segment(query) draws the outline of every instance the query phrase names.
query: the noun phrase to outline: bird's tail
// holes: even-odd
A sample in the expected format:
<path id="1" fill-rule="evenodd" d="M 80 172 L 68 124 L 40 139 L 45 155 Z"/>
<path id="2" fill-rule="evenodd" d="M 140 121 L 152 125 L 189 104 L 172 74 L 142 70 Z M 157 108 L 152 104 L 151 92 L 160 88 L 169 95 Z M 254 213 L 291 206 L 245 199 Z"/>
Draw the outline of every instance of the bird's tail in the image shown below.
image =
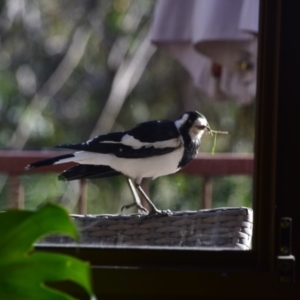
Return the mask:
<path id="1" fill-rule="evenodd" d="M 47 159 L 35 162 L 26 166 L 25 169 L 28 170 L 34 168 L 51 165 L 63 163 L 70 162 L 74 161 L 71 159 L 74 158 L 74 154 L 66 154 L 64 155 L 63 155 Z"/>

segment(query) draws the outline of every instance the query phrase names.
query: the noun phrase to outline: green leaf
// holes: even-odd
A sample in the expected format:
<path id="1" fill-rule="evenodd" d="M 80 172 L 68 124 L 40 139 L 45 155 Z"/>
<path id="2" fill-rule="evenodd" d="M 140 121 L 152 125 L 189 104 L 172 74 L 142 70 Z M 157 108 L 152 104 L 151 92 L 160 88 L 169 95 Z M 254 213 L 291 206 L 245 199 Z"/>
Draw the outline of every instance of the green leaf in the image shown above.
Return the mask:
<path id="1" fill-rule="evenodd" d="M 0 277 L 0 299 L 9 299 L 10 296 L 13 299 L 73 299 L 73 298 L 46 286 L 44 282 L 64 280 L 70 280 L 75 282 L 85 288 L 90 295 L 92 292 L 90 282 L 90 271 L 89 264 L 67 255 L 48 253 L 41 253 L 37 252 L 24 259 L 17 260 L 8 264 L 0 264 L 0 268 L 1 272 Z"/>
<path id="2" fill-rule="evenodd" d="M 48 234 L 53 233 L 59 233 L 68 235 L 77 240 L 78 240 L 78 234 L 75 225 L 70 219 L 66 210 L 60 206 L 53 204 L 47 204 L 36 212 L 32 211 L 10 210 L 0 214 L 0 258 L 4 257 L 7 259 L 16 259 L 23 255 L 25 255 L 33 249 L 33 243 Z"/>
<path id="3" fill-rule="evenodd" d="M 30 211 L 10 210 L 0 213 L 0 299 L 12 299 L 33 300 L 37 299 L 54 300 L 70 300 L 74 298 L 62 292 L 46 286 L 45 282 L 65 280 L 70 280 L 80 285 L 87 291 L 91 297 L 92 291 L 90 276 L 90 267 L 88 263 L 79 260 L 73 257 L 61 254 L 33 251 L 33 243 L 42 237 L 50 233 L 60 233 L 78 239 L 78 234 L 75 226 L 65 209 L 55 204 L 48 204 L 35 212 Z"/>

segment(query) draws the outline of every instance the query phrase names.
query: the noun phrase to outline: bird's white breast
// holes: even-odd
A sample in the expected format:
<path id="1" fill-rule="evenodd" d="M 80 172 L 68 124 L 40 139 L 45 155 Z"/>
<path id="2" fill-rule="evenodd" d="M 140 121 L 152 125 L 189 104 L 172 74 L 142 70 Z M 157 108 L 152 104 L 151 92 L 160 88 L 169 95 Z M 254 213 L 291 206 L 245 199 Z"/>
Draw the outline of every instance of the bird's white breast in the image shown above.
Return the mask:
<path id="1" fill-rule="evenodd" d="M 144 178 L 152 178 L 154 179 L 158 177 L 174 173 L 178 170 L 178 164 L 182 157 L 184 149 L 181 147 L 176 150 L 170 153 L 158 156 L 155 156 L 147 158 L 129 159 L 125 159 L 117 157 L 112 158 L 110 166 L 116 170 L 121 172 L 126 175 L 138 181 Z"/>

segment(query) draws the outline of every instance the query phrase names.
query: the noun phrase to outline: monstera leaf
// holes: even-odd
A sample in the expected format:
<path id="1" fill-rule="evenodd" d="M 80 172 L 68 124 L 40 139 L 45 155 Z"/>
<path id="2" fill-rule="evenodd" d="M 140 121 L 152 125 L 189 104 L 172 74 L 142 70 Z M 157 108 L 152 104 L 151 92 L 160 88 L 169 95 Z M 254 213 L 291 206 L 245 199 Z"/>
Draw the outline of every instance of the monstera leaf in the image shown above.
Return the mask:
<path id="1" fill-rule="evenodd" d="M 0 299 L 45 300 L 70 300 L 74 298 L 67 294 L 49 287 L 44 282 L 67 280 L 75 282 L 84 288 L 92 298 L 92 293 L 89 264 L 70 256 L 60 254 L 34 251 L 33 244 L 40 238 L 52 233 L 59 233 L 70 236 L 75 239 L 78 239 L 78 234 L 74 224 L 65 209 L 55 204 L 47 204 L 36 211 L 9 210 L 5 212 L 0 212 Z"/>

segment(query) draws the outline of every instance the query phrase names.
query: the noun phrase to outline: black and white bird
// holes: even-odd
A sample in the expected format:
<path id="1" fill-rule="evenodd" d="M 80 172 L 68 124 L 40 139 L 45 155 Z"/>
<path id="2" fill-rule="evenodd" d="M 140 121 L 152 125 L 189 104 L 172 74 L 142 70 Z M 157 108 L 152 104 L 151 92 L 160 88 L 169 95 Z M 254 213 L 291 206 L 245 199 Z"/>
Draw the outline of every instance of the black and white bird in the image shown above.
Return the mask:
<path id="1" fill-rule="evenodd" d="M 68 169 L 59 175 L 59 179 L 63 179 L 68 181 L 86 178 L 99 178 L 113 176 L 122 174 L 127 177 L 135 202 L 122 208 L 128 208 L 134 205 L 147 213 L 147 209 L 143 207 L 134 187 L 134 185 L 148 203 L 151 209 L 150 213 L 166 214 L 168 212 L 158 210 L 141 187 L 141 182 L 143 178 L 155 178 L 177 172 L 191 161 L 197 155 L 200 144 L 201 138 L 205 132 L 210 132 L 211 130 L 205 117 L 197 112 L 193 111 L 184 113 L 178 120 L 174 121 L 162 120 L 157 120 L 145 122 L 128 131 L 110 133 L 98 136 L 85 142 L 77 144 L 66 144 L 55 146 L 59 148 L 73 149 L 79 151 L 73 153 L 59 156 L 32 163 L 25 168 L 27 169 L 70 162 L 74 162 L 79 164 Z"/>

